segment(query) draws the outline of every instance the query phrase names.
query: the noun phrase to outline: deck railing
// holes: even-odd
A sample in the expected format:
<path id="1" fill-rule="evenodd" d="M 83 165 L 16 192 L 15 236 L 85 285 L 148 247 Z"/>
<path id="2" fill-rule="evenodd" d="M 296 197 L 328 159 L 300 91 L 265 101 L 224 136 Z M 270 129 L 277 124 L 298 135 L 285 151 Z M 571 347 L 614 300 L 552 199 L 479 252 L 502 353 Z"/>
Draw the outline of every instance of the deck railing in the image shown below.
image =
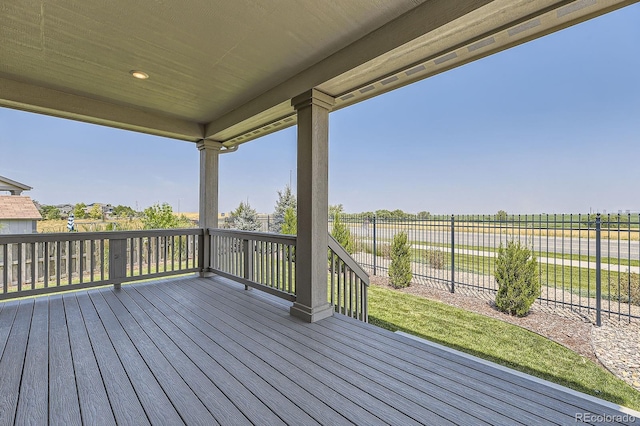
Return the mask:
<path id="1" fill-rule="evenodd" d="M 210 264 L 211 272 L 228 278 L 241 283 L 248 287 L 254 287 L 287 300 L 295 301 L 295 255 L 296 237 L 288 235 L 223 229 L 209 229 L 212 258 Z"/>
<path id="2" fill-rule="evenodd" d="M 0 299 L 12 298 L 113 284 L 118 287 L 121 283 L 194 272 L 209 271 L 290 301 L 296 301 L 296 236 L 222 229 L 210 229 L 206 232 L 197 228 L 190 229 L 9 235 L 0 235 Z M 367 297 L 368 275 L 334 239 L 330 237 L 328 251 L 328 300 L 338 312 L 367 322 Z M 209 249 L 210 259 L 204 259 L 206 243 Z"/>
<path id="3" fill-rule="evenodd" d="M 209 229 L 212 259 L 210 268 L 212 272 L 231 279 L 250 287 L 259 289 L 291 301 L 296 300 L 295 263 L 296 236 L 267 233 L 220 229 Z M 369 284 L 369 278 L 367 274 L 340 245 L 336 240 L 329 236 L 328 259 L 328 281 L 329 285 L 328 300 L 335 308 L 336 312 L 368 322 L 367 303 L 367 288 Z"/>
<path id="4" fill-rule="evenodd" d="M 364 270 L 333 237 L 329 234 L 329 258 L 330 302 L 335 308 L 337 312 L 368 322 L 368 303 L 367 299 L 369 282 L 369 276 Z"/>
<path id="5" fill-rule="evenodd" d="M 199 245 L 204 234 L 201 229 L 174 229 L 116 232 L 0 235 L 0 299 L 63 291 L 112 284 L 118 285 L 124 282 L 200 271 Z"/>

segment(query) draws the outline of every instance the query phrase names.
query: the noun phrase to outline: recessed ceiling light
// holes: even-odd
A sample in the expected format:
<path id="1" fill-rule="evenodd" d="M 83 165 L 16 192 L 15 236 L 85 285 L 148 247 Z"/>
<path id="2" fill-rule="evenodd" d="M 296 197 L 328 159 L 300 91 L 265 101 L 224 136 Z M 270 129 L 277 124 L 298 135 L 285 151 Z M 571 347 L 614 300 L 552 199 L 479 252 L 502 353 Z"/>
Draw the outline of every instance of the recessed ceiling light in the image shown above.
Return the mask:
<path id="1" fill-rule="evenodd" d="M 149 78 L 149 75 L 141 71 L 135 70 L 131 70 L 130 73 L 134 78 L 140 79 L 144 80 Z"/>

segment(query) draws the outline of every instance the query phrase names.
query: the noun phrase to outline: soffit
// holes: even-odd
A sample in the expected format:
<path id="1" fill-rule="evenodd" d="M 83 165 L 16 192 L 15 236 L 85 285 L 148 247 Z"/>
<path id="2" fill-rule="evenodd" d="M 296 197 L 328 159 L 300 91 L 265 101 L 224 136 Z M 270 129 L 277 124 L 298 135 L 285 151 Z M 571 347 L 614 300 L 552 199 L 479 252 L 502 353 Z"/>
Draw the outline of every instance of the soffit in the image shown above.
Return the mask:
<path id="1" fill-rule="evenodd" d="M 29 94 L 30 99 L 38 99 L 41 88 L 50 89 L 49 96 L 72 107 L 84 97 L 93 100 L 97 108 L 111 104 L 187 122 L 207 123 L 252 99 L 421 3 L 415 0 L 355 0 L 328 2 L 309 0 L 214 0 L 185 2 L 172 0 L 131 2 L 123 0 L 43 1 L 3 1 L 0 19 L 0 77 L 10 81 L 5 88 L 35 86 L 39 91 Z M 142 70 L 151 76 L 147 81 L 137 81 L 130 76 L 129 70 Z M 47 102 L 50 110 L 56 106 Z"/>
<path id="2" fill-rule="evenodd" d="M 45 1 L 7 0 L 0 7 L 0 105 L 192 141 L 206 137 L 233 146 L 296 123 L 289 99 L 313 87 L 335 97 L 338 109 L 632 3 L 627 0 L 535 0 L 514 2 L 506 0 L 420 0 L 350 0 L 326 2 L 311 0 L 238 0 L 127 2 L 123 0 Z M 144 81 L 134 80 L 128 72 L 134 69 L 145 71 L 152 77 Z"/>

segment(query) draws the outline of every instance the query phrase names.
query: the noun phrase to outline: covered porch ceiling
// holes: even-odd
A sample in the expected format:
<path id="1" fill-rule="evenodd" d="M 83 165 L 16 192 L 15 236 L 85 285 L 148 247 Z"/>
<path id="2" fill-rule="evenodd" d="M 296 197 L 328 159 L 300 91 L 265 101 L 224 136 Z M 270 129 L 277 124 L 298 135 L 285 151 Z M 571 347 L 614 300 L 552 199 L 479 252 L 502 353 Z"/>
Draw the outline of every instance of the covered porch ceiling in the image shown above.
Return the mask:
<path id="1" fill-rule="evenodd" d="M 1 5 L 0 22 L 0 106 L 46 114 L 194 142 L 207 138 L 231 147 L 295 124 L 297 119 L 290 99 L 312 87 L 334 98 L 336 110 L 636 2 L 638 0 L 541 0 L 525 1 L 499 0 L 338 0 L 330 2 L 311 0 L 235 0 L 130 2 L 125 0 L 41 1 L 4 0 Z M 137 80 L 130 75 L 134 69 L 149 74 L 148 80 Z"/>

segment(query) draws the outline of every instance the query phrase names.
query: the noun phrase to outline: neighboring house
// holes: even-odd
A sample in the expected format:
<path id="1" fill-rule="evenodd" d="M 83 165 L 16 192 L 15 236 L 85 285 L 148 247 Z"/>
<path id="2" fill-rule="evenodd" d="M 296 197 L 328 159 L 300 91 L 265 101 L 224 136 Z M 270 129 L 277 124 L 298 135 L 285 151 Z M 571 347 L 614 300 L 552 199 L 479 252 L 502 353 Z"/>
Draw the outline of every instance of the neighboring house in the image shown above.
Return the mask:
<path id="1" fill-rule="evenodd" d="M 31 198 L 27 196 L 5 195 L 0 195 L 0 234 L 16 234 L 37 233 L 37 221 L 43 219 Z"/>
<path id="2" fill-rule="evenodd" d="M 12 195 L 0 195 L 0 234 L 14 234 L 37 233 L 37 221 L 43 219 L 38 209 L 30 197 L 20 195 L 23 191 L 27 191 L 33 188 L 29 186 L 12 180 L 0 175 L 0 191 L 7 191 Z"/>
<path id="3" fill-rule="evenodd" d="M 33 188 L 24 184 L 12 180 L 2 176 L 0 176 L 0 192 L 4 191 L 8 191 L 14 196 L 19 195 L 24 191 L 31 190 Z"/>
<path id="4" fill-rule="evenodd" d="M 74 209 L 74 205 L 68 204 L 60 204 L 54 206 L 60 211 L 61 217 L 61 218 L 66 219 L 69 215 Z"/>

